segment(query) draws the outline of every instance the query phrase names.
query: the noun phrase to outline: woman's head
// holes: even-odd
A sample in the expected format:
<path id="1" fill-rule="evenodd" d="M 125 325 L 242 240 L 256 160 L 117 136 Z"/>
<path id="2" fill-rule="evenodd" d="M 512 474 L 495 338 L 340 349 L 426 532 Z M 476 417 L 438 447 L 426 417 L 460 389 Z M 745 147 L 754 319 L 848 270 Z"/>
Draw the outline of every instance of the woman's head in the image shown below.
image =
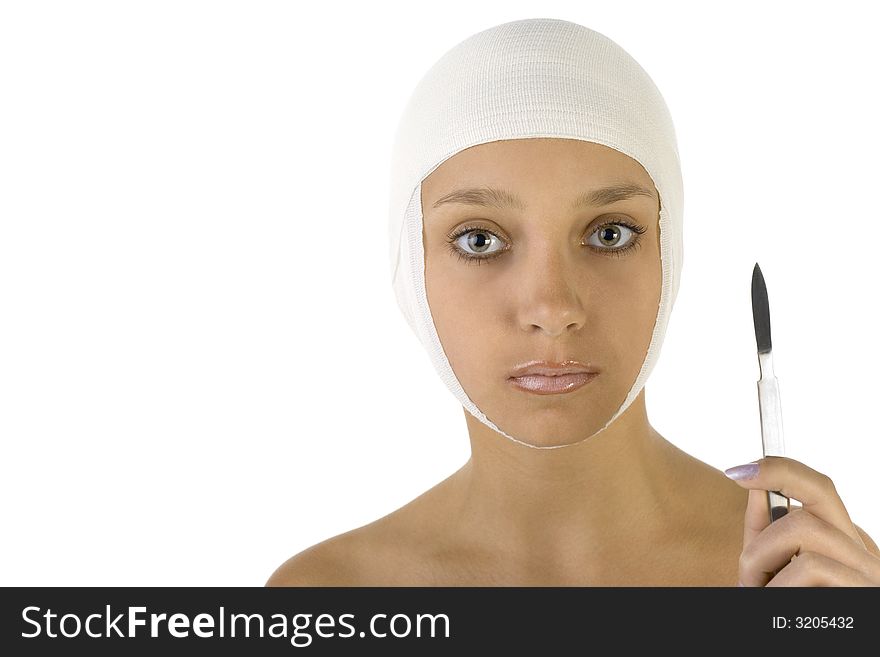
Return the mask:
<path id="1" fill-rule="evenodd" d="M 674 127 L 665 102 L 645 70 L 609 37 L 580 25 L 557 19 L 525 19 L 499 25 L 469 37 L 444 54 L 419 81 L 399 121 L 392 156 L 389 236 L 393 286 L 402 313 L 423 345 L 442 380 L 471 415 L 503 437 L 534 448 L 555 448 L 579 443 L 614 423 L 640 394 L 658 358 L 678 286 L 682 262 L 682 182 Z M 541 398 L 509 387 L 506 378 L 518 363 L 539 360 L 582 360 L 601 372 L 580 390 Z M 450 201 L 461 190 L 468 190 L 458 200 L 507 201 L 504 209 Z M 604 189 L 623 185 L 630 198 L 612 203 L 614 195 Z M 478 230 L 456 236 L 472 219 Z M 637 246 L 624 252 L 621 243 L 637 240 Z M 480 252 L 493 260 L 466 261 Z"/>
<path id="2" fill-rule="evenodd" d="M 649 175 L 637 161 L 607 146 L 578 140 L 537 138 L 489 142 L 463 150 L 441 164 L 421 184 L 426 291 L 433 322 L 450 365 L 469 398 L 494 422 L 515 436 L 527 436 L 532 445 L 555 446 L 576 443 L 600 430 L 623 402 L 646 357 L 658 309 L 662 277 L 659 242 L 659 196 Z M 512 385 L 509 379 L 517 365 L 536 360 L 582 362 L 600 373 L 588 384 L 563 394 L 539 395 Z"/>

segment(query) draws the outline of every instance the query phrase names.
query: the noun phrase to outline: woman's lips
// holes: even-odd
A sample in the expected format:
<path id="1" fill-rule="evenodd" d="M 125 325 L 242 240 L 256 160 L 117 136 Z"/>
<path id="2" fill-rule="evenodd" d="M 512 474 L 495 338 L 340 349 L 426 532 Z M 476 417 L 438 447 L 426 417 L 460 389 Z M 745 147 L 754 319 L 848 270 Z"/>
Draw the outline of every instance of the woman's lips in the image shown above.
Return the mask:
<path id="1" fill-rule="evenodd" d="M 533 375 L 526 375 L 519 377 L 511 377 L 507 380 L 516 387 L 527 392 L 544 395 L 568 393 L 580 388 L 590 382 L 597 377 L 598 373 L 583 372 L 579 373 L 564 374 L 556 376 Z"/>

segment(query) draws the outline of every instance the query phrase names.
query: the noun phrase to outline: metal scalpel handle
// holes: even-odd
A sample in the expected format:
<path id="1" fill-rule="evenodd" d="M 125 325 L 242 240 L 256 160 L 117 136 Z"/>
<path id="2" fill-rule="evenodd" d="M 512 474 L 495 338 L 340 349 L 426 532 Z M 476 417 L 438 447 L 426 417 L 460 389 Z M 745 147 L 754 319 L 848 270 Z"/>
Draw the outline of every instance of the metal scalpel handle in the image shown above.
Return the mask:
<path id="1" fill-rule="evenodd" d="M 778 381 L 773 372 L 772 351 L 758 354 L 761 373 L 761 378 L 757 381 L 763 448 L 763 456 L 785 456 L 783 436 L 782 417 Z M 790 502 L 789 498 L 776 491 L 767 491 L 770 513 L 770 521 L 772 522 L 786 515 L 790 509 Z"/>

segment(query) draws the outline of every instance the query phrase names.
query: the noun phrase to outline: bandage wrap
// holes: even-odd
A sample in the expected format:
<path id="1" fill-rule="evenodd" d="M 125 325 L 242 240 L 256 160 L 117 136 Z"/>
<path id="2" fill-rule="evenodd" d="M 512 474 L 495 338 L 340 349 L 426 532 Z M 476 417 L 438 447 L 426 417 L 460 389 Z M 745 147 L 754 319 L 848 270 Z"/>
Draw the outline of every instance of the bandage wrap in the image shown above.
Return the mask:
<path id="1" fill-rule="evenodd" d="M 678 288 L 683 258 L 682 239 L 683 186 L 675 130 L 666 103 L 648 74 L 628 53 L 606 36 L 579 24 L 547 18 L 510 21 L 470 36 L 443 55 L 418 82 L 399 121 L 392 152 L 389 233 L 392 282 L 400 310 L 427 351 L 438 374 L 460 403 L 476 418 L 506 438 L 539 450 L 558 447 L 536 447 L 525 436 L 514 437 L 501 430 L 469 399 L 452 370 L 435 329 L 426 297 L 424 248 L 422 238 L 421 183 L 439 164 L 466 148 L 491 141 L 541 137 L 569 138 L 604 144 L 638 161 L 652 178 L 661 200 L 659 217 L 662 287 L 652 338 L 643 365 L 622 405 L 599 431 L 610 425 L 637 398 L 657 361 Z"/>

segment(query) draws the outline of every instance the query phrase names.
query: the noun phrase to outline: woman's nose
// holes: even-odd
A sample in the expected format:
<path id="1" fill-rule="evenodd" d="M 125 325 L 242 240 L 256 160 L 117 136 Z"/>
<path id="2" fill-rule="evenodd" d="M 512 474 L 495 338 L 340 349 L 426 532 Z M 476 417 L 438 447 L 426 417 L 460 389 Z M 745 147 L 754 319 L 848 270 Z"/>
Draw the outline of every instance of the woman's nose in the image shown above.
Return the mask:
<path id="1" fill-rule="evenodd" d="M 520 280 L 510 292 L 517 306 L 518 321 L 524 331 L 533 331 L 537 328 L 554 337 L 566 331 L 578 331 L 586 322 L 586 312 L 583 296 L 583 283 L 578 281 L 578 276 L 583 276 L 583 271 L 575 272 L 563 254 L 555 253 L 542 256 L 525 265 Z"/>

